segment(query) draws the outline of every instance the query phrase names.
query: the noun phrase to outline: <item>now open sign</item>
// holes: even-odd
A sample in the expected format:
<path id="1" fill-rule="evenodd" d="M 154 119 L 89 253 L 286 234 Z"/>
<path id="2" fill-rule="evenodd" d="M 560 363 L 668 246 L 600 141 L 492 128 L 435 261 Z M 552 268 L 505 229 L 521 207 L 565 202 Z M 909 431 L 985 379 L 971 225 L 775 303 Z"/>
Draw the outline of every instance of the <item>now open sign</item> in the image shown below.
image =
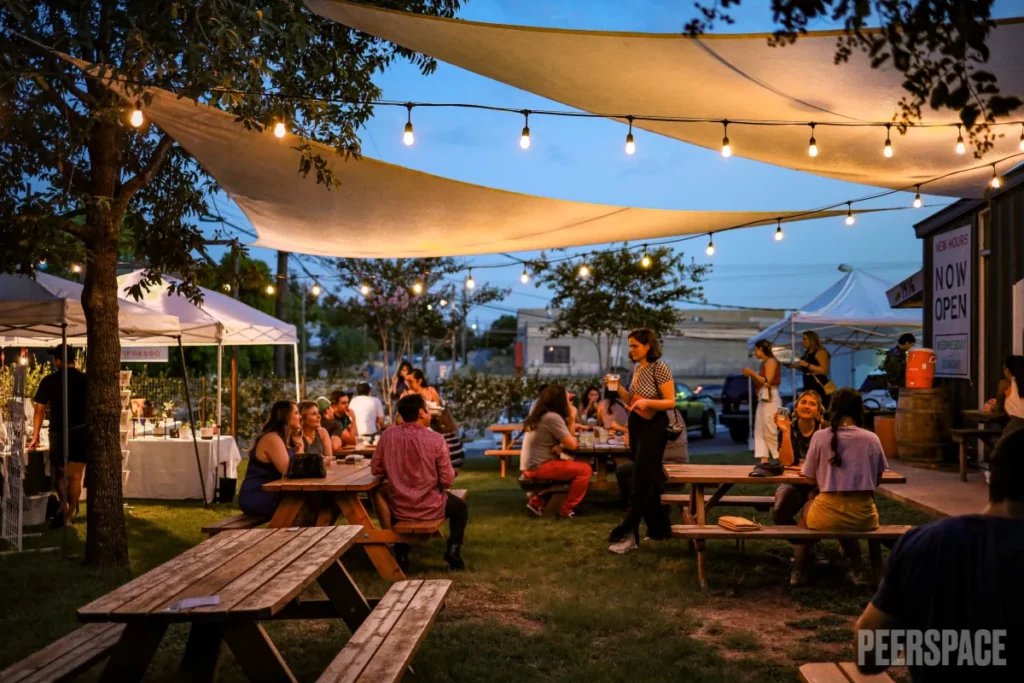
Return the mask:
<path id="1" fill-rule="evenodd" d="M 973 257 L 971 224 L 934 236 L 933 243 L 932 274 L 932 347 L 936 354 L 936 376 L 962 378 L 970 378 L 972 279 L 972 269 Z"/>

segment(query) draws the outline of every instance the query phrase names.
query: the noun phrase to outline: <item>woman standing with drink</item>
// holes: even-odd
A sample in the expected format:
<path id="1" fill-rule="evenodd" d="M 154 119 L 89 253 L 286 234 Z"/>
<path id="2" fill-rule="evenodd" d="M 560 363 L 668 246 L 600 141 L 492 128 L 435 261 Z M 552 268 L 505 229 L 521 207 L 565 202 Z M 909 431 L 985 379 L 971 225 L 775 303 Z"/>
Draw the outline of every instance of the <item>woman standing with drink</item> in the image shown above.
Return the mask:
<path id="1" fill-rule="evenodd" d="M 781 380 L 781 365 L 774 356 L 771 343 L 767 340 L 759 340 L 755 345 L 754 352 L 757 359 L 762 362 L 759 372 L 748 368 L 743 368 L 743 374 L 753 381 L 757 403 L 754 421 L 754 457 L 763 463 L 770 459 L 778 459 L 779 451 L 778 428 L 774 420 L 782 405 L 778 390 Z"/>
<path id="2" fill-rule="evenodd" d="M 834 394 L 835 386 L 829 378 L 830 364 L 830 356 L 828 350 L 823 346 L 819 335 L 813 331 L 803 333 L 801 341 L 804 353 L 795 364 L 803 373 L 803 391 L 812 390 L 818 393 L 821 400 L 823 409 L 827 412 L 830 406 L 831 400 L 830 389 Z"/>
<path id="3" fill-rule="evenodd" d="M 660 501 L 663 477 L 662 460 L 668 438 L 667 429 L 669 421 L 666 412 L 675 408 L 675 390 L 671 371 L 665 363 L 660 361 L 661 351 L 656 335 L 650 329 L 642 328 L 631 331 L 628 338 L 630 360 L 638 363 L 629 389 L 619 386 L 619 375 L 609 375 L 605 378 L 607 390 L 616 392 L 628 407 L 629 446 L 635 469 L 628 509 L 623 520 L 609 535 L 610 551 L 621 554 L 637 549 L 639 540 L 639 525 L 642 518 L 646 522 L 648 537 L 661 541 L 672 536 L 669 519 Z"/>

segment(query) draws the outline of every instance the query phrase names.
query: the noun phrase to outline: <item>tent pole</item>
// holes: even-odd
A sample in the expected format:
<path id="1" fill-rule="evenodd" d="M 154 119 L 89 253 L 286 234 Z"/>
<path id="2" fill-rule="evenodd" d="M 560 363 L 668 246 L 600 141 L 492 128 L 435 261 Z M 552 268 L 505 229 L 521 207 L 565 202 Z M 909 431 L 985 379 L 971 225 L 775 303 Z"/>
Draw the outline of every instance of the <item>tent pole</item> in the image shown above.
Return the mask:
<path id="1" fill-rule="evenodd" d="M 194 423 L 193 414 L 188 383 L 188 376 L 181 336 L 177 336 L 180 359 L 182 364 L 182 375 L 184 383 L 186 400 L 188 411 L 189 420 L 192 425 L 191 431 L 198 472 L 199 474 L 204 507 L 208 507 L 208 502 L 205 489 L 205 478 L 203 474 L 196 435 L 198 428 Z"/>
<path id="2" fill-rule="evenodd" d="M 299 368 L 298 345 L 297 343 L 293 343 L 294 375 L 295 373 L 295 385 L 296 403 L 301 401 L 299 377 Z"/>
<path id="3" fill-rule="evenodd" d="M 791 380 L 794 399 L 794 409 L 795 407 L 795 400 L 798 394 L 796 383 L 796 367 L 795 362 L 797 358 L 796 352 L 795 331 L 795 321 L 791 315 L 790 321 L 791 325 L 791 363 L 790 367 L 791 371 Z"/>
<path id="4" fill-rule="evenodd" d="M 67 515 L 73 516 L 74 510 L 70 509 L 69 495 L 70 491 L 69 480 L 69 430 L 68 426 L 69 412 L 68 380 L 67 373 L 68 364 L 66 322 L 61 324 L 62 364 L 61 373 L 62 395 L 62 425 L 61 429 L 62 439 L 62 446 L 64 489 L 65 502 L 69 505 L 68 511 L 60 511 L 66 515 L 62 529 L 62 557 L 68 558 Z"/>
<path id="5" fill-rule="evenodd" d="M 222 420 L 222 376 L 223 354 L 223 344 L 220 340 L 217 347 L 217 374 L 216 389 L 217 393 L 216 402 L 216 424 L 220 427 Z"/>

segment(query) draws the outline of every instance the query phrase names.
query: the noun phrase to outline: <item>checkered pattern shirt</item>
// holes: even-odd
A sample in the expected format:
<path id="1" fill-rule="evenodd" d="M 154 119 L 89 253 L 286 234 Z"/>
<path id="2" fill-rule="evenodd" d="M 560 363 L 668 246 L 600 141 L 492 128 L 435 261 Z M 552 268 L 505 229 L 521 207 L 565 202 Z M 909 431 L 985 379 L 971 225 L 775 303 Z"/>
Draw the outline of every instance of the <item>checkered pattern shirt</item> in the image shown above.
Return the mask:
<path id="1" fill-rule="evenodd" d="M 455 473 L 451 463 L 447 442 L 443 436 L 418 423 L 404 423 L 386 429 L 380 437 L 371 462 L 371 471 L 374 476 L 386 478 L 389 482 L 389 499 L 392 513 L 397 520 L 435 520 L 444 518 L 447 497 L 445 491 L 454 481 Z"/>

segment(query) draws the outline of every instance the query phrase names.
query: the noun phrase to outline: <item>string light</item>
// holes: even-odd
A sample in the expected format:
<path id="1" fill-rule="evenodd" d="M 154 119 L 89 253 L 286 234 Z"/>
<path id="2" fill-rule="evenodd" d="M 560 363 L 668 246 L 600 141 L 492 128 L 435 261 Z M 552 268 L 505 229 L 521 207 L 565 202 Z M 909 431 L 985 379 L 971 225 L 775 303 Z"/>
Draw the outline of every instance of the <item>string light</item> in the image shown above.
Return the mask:
<path id="1" fill-rule="evenodd" d="M 140 102 L 136 100 L 135 106 L 130 116 L 130 123 L 133 127 L 138 128 L 142 126 L 144 122 L 144 118 Z"/>
<path id="2" fill-rule="evenodd" d="M 777 229 L 774 236 L 775 241 L 781 241 L 784 239 L 784 235 L 783 230 L 781 224 L 781 219 L 777 219 L 778 221 L 777 225 Z"/>
<path id="3" fill-rule="evenodd" d="M 232 287 L 230 283 L 226 283 L 222 285 L 222 290 L 226 293 L 230 293 L 232 289 Z"/>
<path id="4" fill-rule="evenodd" d="M 640 263 L 641 267 L 645 269 L 649 268 L 652 264 L 652 260 L 647 252 L 647 245 L 643 245 L 643 254 Z"/>
<path id="5" fill-rule="evenodd" d="M 884 146 L 883 153 L 886 158 L 892 158 L 894 152 L 893 151 L 890 135 L 891 124 L 886 123 L 886 127 L 887 135 Z"/>
<path id="6" fill-rule="evenodd" d="M 281 121 L 277 121 L 274 126 L 273 133 L 275 137 L 280 138 L 284 138 L 287 132 L 285 124 Z"/>
<path id="7" fill-rule="evenodd" d="M 521 136 L 519 143 L 520 148 L 524 150 L 528 149 L 531 143 L 530 134 L 528 123 L 529 111 L 525 109 L 523 112 L 525 121 Z"/>
<path id="8" fill-rule="evenodd" d="M 432 305 L 428 303 L 427 305 L 427 309 L 428 311 L 432 311 L 433 309 Z"/>
<path id="9" fill-rule="evenodd" d="M 421 294 L 423 290 L 423 286 L 421 282 L 417 281 L 412 285 L 412 290 L 416 295 Z"/>
<path id="10" fill-rule="evenodd" d="M 811 136 L 809 142 L 808 152 L 809 156 L 813 158 L 818 156 L 819 151 L 814 134 L 815 125 L 817 125 L 813 122 L 809 124 L 811 129 Z"/>
<path id="11" fill-rule="evenodd" d="M 848 211 L 847 215 L 845 219 L 845 223 L 847 226 L 851 226 L 855 224 L 855 218 L 852 212 L 852 206 L 850 202 L 848 202 Z"/>
<path id="12" fill-rule="evenodd" d="M 318 282 L 314 282 L 313 286 L 311 287 L 310 291 L 313 297 L 319 297 L 322 291 L 322 289 Z"/>
<path id="13" fill-rule="evenodd" d="M 72 263 L 70 268 L 71 272 L 75 274 L 80 274 L 82 269 L 80 265 L 76 263 Z"/>
<path id="14" fill-rule="evenodd" d="M 478 326 L 476 325 L 478 324 L 474 323 L 471 326 L 471 328 L 474 330 L 476 330 Z"/>
<path id="15" fill-rule="evenodd" d="M 472 276 L 472 270 L 470 269 L 467 277 L 465 281 L 465 288 L 471 290 L 475 288 L 475 282 Z"/>
<path id="16" fill-rule="evenodd" d="M 590 275 L 590 270 L 587 264 L 584 262 L 579 266 L 578 273 L 579 277 L 585 279 Z"/>
<path id="17" fill-rule="evenodd" d="M 920 185 L 916 185 L 916 193 L 915 197 L 913 201 L 913 208 L 922 208 L 922 199 L 920 193 Z"/>
<path id="18" fill-rule="evenodd" d="M 961 125 L 959 124 L 957 125 L 958 135 L 956 145 L 956 153 L 961 155 L 965 153 L 966 149 L 961 130 Z"/>
<path id="19" fill-rule="evenodd" d="M 992 166 L 992 178 L 990 182 L 990 186 L 995 189 L 999 188 L 1001 186 L 1002 182 L 1000 178 L 997 173 L 995 163 Z"/>
<path id="20" fill-rule="evenodd" d="M 370 294 L 371 289 L 367 284 L 363 283 L 360 288 L 360 293 L 365 296 Z"/>
<path id="21" fill-rule="evenodd" d="M 403 139 L 402 137 L 403 143 L 407 146 L 413 146 L 415 139 L 413 129 L 413 125 L 411 121 L 411 113 L 413 105 L 409 103 L 406 104 L 407 112 L 407 122 L 404 128 Z"/>
<path id="22" fill-rule="evenodd" d="M 527 284 L 529 281 L 529 275 L 526 269 L 524 268 L 523 272 L 520 278 L 520 280 L 523 284 Z"/>
<path id="23" fill-rule="evenodd" d="M 440 298 L 439 304 L 443 309 L 447 304 L 448 303 L 446 299 L 442 298 L 441 300 Z"/>
<path id="24" fill-rule="evenodd" d="M 724 158 L 731 157 L 732 153 L 730 142 L 728 137 L 727 132 L 728 121 L 726 119 L 723 123 L 723 131 L 724 135 L 722 143 L 721 153 Z"/>
<path id="25" fill-rule="evenodd" d="M 272 284 L 268 284 L 265 289 L 266 294 L 269 295 L 273 295 L 276 293 L 276 289 L 274 285 Z"/>
<path id="26" fill-rule="evenodd" d="M 636 150 L 633 133 L 632 134 L 633 121 L 633 117 L 629 116 L 627 119 L 629 123 L 629 130 L 626 137 L 625 148 L 625 153 L 628 155 L 633 155 Z"/>
<path id="27" fill-rule="evenodd" d="M 709 242 L 707 246 L 705 251 L 708 256 L 713 256 L 715 253 L 715 247 L 713 243 L 713 238 L 709 232 Z"/>

